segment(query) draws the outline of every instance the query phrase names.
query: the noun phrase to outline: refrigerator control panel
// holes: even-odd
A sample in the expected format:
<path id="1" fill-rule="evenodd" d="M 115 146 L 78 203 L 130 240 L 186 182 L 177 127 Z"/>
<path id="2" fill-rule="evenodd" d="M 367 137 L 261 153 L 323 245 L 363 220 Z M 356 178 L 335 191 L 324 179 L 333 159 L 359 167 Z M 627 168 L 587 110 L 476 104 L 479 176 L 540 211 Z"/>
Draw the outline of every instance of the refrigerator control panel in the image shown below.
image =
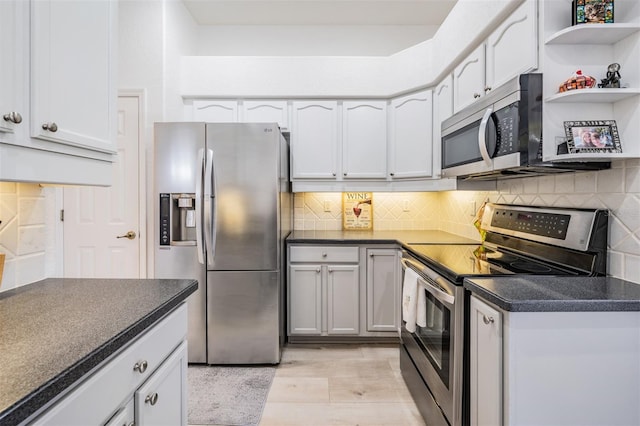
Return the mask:
<path id="1" fill-rule="evenodd" d="M 160 246 L 166 246 L 170 245 L 170 221 L 171 199 L 171 194 L 167 193 L 161 193 L 160 196 L 160 238 Z"/>

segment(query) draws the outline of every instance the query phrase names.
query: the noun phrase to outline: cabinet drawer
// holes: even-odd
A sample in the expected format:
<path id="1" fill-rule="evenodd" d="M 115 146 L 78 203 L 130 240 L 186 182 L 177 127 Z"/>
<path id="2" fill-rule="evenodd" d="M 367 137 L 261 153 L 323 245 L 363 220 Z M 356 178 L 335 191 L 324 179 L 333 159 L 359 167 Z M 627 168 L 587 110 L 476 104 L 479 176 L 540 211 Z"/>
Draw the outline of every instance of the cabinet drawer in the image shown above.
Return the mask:
<path id="1" fill-rule="evenodd" d="M 292 246 L 290 249 L 290 262 L 342 262 L 357 263 L 359 260 L 359 252 L 358 247 L 344 246 Z"/>
<path id="2" fill-rule="evenodd" d="M 186 338 L 187 320 L 186 302 L 152 327 L 123 350 L 97 367 L 94 373 L 89 375 L 67 395 L 31 424 L 38 425 L 76 425 L 101 424 L 110 418 L 127 397 L 133 393 L 162 363 L 177 346 Z M 143 365 L 146 361 L 146 367 L 133 368 L 137 365 Z"/>

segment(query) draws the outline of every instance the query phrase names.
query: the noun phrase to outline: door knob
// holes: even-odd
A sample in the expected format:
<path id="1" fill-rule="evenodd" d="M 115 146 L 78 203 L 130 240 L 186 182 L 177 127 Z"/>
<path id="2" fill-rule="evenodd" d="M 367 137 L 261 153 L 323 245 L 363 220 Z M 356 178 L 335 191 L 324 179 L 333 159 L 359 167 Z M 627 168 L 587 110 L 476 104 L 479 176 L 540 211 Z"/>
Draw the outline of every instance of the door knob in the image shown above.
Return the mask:
<path id="1" fill-rule="evenodd" d="M 118 239 L 123 238 L 127 238 L 131 240 L 135 239 L 136 235 L 137 234 L 133 231 L 130 231 L 125 234 L 126 235 L 117 236 L 116 238 Z"/>
<path id="2" fill-rule="evenodd" d="M 57 124 L 54 122 L 50 122 L 48 123 L 44 123 L 42 126 L 43 129 L 52 132 L 57 132 L 58 128 Z"/>
<path id="3" fill-rule="evenodd" d="M 3 115 L 3 119 L 8 122 L 11 122 L 15 124 L 18 124 L 22 122 L 22 115 L 17 112 L 11 112 Z"/>

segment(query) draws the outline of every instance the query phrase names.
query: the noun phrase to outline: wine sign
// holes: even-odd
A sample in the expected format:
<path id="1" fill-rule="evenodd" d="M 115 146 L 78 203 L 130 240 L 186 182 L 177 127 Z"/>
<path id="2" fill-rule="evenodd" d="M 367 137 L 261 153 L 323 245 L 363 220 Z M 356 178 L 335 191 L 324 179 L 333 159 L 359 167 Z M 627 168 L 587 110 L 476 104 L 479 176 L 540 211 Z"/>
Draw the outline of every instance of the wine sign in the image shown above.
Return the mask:
<path id="1" fill-rule="evenodd" d="M 369 230 L 373 229 L 373 217 L 372 194 L 371 192 L 345 192 L 342 197 L 343 229 L 348 230 Z"/>

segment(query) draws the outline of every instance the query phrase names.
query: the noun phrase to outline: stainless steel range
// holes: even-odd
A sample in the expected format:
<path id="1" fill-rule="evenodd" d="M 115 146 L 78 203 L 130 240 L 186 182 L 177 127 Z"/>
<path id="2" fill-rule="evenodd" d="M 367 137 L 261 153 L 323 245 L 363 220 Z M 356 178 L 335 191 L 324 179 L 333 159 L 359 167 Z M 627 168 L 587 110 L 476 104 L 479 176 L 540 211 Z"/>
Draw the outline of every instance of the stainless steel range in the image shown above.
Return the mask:
<path id="1" fill-rule="evenodd" d="M 417 301 L 406 314 L 407 307 L 403 305 L 403 326 L 401 332 L 400 360 L 402 374 L 421 413 L 428 425 L 469 425 L 468 402 L 468 295 L 462 286 L 465 277 L 525 274 L 567 276 L 583 276 L 606 275 L 608 220 L 608 210 L 573 209 L 493 204 L 486 204 L 480 228 L 487 233 L 483 244 L 410 244 L 404 252 L 402 260 L 404 273 L 403 292 L 403 303 L 409 300 Z"/>

